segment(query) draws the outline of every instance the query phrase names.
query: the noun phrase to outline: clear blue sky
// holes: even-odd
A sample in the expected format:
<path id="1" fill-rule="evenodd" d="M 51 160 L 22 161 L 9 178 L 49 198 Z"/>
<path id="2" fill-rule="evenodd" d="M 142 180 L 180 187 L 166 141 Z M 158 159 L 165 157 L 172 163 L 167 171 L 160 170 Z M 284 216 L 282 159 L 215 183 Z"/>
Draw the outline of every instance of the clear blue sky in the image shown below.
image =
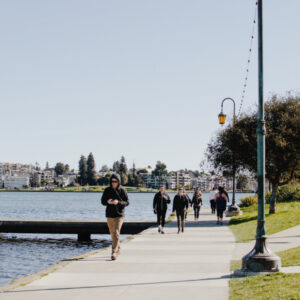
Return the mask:
<path id="1" fill-rule="evenodd" d="M 93 151 L 98 169 L 103 164 L 110 165 L 124 154 L 130 166 L 135 160 L 137 167 L 156 164 L 157 159 L 165 162 L 170 170 L 183 168 L 198 169 L 207 144 L 215 132 L 220 129 L 217 119 L 222 99 L 229 96 L 235 98 L 239 106 L 246 65 L 255 4 L 254 0 L 191 0 L 187 1 L 171 0 L 121 0 L 115 1 L 85 0 L 17 1 L 0 1 L 0 94 L 1 112 L 0 117 L 1 135 L 0 162 L 40 163 L 43 167 L 48 160 L 51 167 L 59 160 L 77 169 L 79 156 Z M 265 99 L 272 93 L 284 93 L 288 90 L 299 91 L 300 41 L 299 0 L 264 0 L 264 11 Z M 257 102 L 257 48 L 255 39 L 253 60 L 250 68 L 249 83 L 243 110 L 247 110 Z M 227 103 L 224 110 L 228 114 L 233 114 L 231 104 Z"/>

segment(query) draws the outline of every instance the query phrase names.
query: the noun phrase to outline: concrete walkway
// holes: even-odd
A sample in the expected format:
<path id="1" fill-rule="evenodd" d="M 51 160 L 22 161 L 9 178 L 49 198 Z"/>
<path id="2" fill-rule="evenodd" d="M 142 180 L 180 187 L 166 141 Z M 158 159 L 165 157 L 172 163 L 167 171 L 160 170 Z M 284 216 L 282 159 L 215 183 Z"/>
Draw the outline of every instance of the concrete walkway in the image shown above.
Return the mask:
<path id="1" fill-rule="evenodd" d="M 227 226 L 216 225 L 216 216 L 210 214 L 209 210 L 201 210 L 200 222 L 194 223 L 192 214 L 188 216 L 189 221 L 183 234 L 177 234 L 176 222 L 169 223 L 164 235 L 158 234 L 156 228 L 149 229 L 122 244 L 122 253 L 116 261 L 110 261 L 110 248 L 79 260 L 74 261 L 52 273 L 25 286 L 0 294 L 0 299 L 20 300 L 29 299 L 34 300 L 87 299 L 120 299 L 124 300 L 143 299 L 199 299 L 228 299 L 229 292 L 230 262 L 235 245 L 234 237 Z"/>

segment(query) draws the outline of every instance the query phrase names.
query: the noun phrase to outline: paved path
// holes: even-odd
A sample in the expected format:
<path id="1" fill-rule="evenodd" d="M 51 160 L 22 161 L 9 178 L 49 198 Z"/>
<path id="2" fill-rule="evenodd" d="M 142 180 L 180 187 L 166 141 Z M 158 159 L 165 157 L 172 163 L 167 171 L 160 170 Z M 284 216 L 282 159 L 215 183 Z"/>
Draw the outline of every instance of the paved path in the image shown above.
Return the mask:
<path id="1" fill-rule="evenodd" d="M 27 285 L 9 292 L 0 293 L 0 299 L 14 300 L 35 299 L 51 300 L 70 299 L 74 300 L 81 299 L 120 299 L 125 300 L 144 299 L 199 299 L 228 299 L 229 289 L 230 262 L 235 245 L 234 238 L 231 232 L 227 226 L 216 225 L 216 216 L 212 216 L 208 210 L 202 210 L 199 223 L 195 223 L 190 215 L 184 234 L 177 234 L 176 222 L 172 222 L 168 224 L 165 235 L 158 234 L 155 228 L 149 229 L 122 244 L 122 253 L 116 261 L 110 261 L 110 250 L 99 251 L 95 254 L 71 263 L 46 276 Z"/>

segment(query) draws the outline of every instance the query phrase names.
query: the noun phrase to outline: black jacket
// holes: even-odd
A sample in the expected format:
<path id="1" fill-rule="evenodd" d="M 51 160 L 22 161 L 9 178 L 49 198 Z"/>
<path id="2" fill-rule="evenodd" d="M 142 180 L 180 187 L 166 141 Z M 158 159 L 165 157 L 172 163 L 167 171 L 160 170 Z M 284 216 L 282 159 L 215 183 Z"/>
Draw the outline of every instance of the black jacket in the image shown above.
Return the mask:
<path id="1" fill-rule="evenodd" d="M 176 209 L 176 211 L 180 211 L 187 210 L 189 206 L 189 201 L 186 195 L 182 195 L 181 197 L 178 193 L 177 195 L 175 195 L 173 202 L 173 213 Z"/>
<path id="2" fill-rule="evenodd" d="M 195 195 L 194 195 L 192 200 L 192 204 L 195 208 L 195 206 L 198 207 L 202 205 L 202 199 L 201 195 L 200 197 L 198 197 Z"/>
<path id="3" fill-rule="evenodd" d="M 109 218 L 124 217 L 124 215 L 125 207 L 129 205 L 129 201 L 128 197 L 127 192 L 124 188 L 120 186 L 120 178 L 117 174 L 113 174 L 111 177 L 110 182 L 110 186 L 105 189 L 103 194 L 101 200 L 102 205 L 106 206 L 106 217 Z M 112 178 L 118 179 L 119 183 L 119 184 L 116 190 L 112 188 L 112 186 L 111 182 Z M 114 200 L 118 200 L 119 203 L 116 205 L 108 204 L 107 201 L 111 199 Z"/>
<path id="4" fill-rule="evenodd" d="M 171 201 L 170 202 L 170 197 L 165 193 L 166 194 L 161 194 L 161 192 L 159 192 L 155 194 L 153 201 L 153 209 L 156 209 L 158 211 L 165 211 L 167 210 L 167 206 Z"/>

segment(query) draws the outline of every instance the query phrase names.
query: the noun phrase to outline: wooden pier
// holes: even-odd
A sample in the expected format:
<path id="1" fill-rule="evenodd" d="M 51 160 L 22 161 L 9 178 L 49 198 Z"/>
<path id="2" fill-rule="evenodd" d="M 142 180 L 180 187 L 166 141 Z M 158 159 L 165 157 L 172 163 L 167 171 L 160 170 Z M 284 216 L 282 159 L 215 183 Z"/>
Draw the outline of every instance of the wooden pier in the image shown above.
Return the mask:
<path id="1" fill-rule="evenodd" d="M 89 241 L 91 238 L 91 234 L 109 234 L 109 230 L 106 221 L 97 221 L 75 220 L 0 220 L 0 233 L 14 233 L 49 234 L 78 234 L 78 241 Z M 149 221 L 125 221 L 122 227 L 121 234 L 137 234 L 150 227 L 155 225 L 157 222 Z"/>

